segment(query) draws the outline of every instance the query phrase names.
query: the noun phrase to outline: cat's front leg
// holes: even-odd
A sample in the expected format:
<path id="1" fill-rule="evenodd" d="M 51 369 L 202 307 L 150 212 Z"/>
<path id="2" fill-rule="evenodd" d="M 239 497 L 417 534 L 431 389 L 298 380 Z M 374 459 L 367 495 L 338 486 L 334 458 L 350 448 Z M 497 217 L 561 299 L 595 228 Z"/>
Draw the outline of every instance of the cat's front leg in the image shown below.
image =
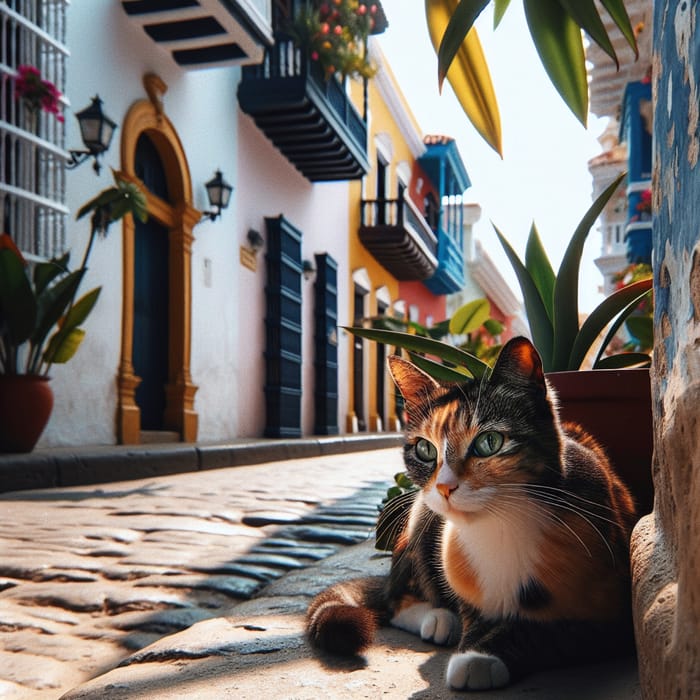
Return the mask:
<path id="1" fill-rule="evenodd" d="M 512 675 L 503 659 L 491 650 L 488 644 L 484 647 L 483 641 L 491 636 L 492 632 L 491 625 L 483 620 L 474 609 L 464 605 L 460 611 L 463 622 L 463 633 L 459 646 L 459 651 L 452 655 L 448 663 L 446 678 L 448 685 L 455 690 L 486 690 L 504 687 L 509 684 Z"/>
<path id="2" fill-rule="evenodd" d="M 417 635 L 425 641 L 444 646 L 454 645 L 459 639 L 461 628 L 458 617 L 447 608 L 434 608 L 429 602 L 423 602 L 410 605 L 401 609 L 391 620 L 391 625 Z"/>
<path id="3" fill-rule="evenodd" d="M 474 650 L 454 653 L 449 660 L 446 677 L 448 685 L 455 690 L 485 690 L 505 687 L 510 681 L 510 674 L 506 665 L 499 657 Z"/>

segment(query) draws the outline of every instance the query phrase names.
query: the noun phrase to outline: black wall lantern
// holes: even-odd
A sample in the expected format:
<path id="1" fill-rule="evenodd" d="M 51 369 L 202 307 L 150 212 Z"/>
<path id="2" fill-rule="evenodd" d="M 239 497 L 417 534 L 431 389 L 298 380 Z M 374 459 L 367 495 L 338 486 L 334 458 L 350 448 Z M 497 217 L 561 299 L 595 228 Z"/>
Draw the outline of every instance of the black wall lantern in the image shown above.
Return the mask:
<path id="1" fill-rule="evenodd" d="M 223 210 L 228 207 L 233 188 L 223 177 L 221 171 L 217 169 L 214 177 L 209 181 L 205 185 L 211 209 L 210 211 L 203 212 L 204 216 L 208 216 L 211 221 L 213 221 L 220 216 Z"/>
<path id="2" fill-rule="evenodd" d="M 83 142 L 87 150 L 70 150 L 71 160 L 66 167 L 70 169 L 75 168 L 91 156 L 94 160 L 93 167 L 95 174 L 99 174 L 101 167 L 98 158 L 109 148 L 116 125 L 114 121 L 104 114 L 102 110 L 102 100 L 96 95 L 89 106 L 76 114 L 79 124 Z"/>

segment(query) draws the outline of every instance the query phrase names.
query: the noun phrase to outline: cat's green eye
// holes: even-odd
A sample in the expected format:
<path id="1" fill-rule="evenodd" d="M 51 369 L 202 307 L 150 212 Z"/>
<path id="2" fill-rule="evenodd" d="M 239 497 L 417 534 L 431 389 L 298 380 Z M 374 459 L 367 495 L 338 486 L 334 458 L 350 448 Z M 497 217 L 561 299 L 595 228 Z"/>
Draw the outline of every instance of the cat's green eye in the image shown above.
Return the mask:
<path id="1" fill-rule="evenodd" d="M 437 460 L 437 449 L 431 442 L 425 439 L 419 439 L 415 446 L 416 454 L 421 461 L 430 462 Z"/>
<path id="2" fill-rule="evenodd" d="M 475 454 L 481 457 L 488 457 L 497 453 L 503 445 L 504 441 L 504 435 L 496 431 L 487 431 L 478 435 L 473 442 L 473 450 Z"/>

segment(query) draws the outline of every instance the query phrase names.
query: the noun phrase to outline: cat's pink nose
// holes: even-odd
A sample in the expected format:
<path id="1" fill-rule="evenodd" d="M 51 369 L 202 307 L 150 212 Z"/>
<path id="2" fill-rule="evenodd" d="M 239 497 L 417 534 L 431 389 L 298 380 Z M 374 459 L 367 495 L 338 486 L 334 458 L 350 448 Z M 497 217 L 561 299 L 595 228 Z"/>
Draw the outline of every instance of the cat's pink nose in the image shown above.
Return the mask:
<path id="1" fill-rule="evenodd" d="M 457 489 L 457 486 L 446 483 L 437 483 L 436 488 L 439 493 L 447 499 L 449 499 L 451 493 Z"/>

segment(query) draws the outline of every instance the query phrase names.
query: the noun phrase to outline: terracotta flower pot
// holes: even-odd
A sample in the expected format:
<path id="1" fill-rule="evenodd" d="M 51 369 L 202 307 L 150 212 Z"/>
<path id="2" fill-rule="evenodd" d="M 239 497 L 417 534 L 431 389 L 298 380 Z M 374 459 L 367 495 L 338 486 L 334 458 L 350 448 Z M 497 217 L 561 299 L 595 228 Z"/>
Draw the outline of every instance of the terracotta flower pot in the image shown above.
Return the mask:
<path id="1" fill-rule="evenodd" d="M 562 419 L 578 422 L 594 435 L 606 450 L 617 472 L 630 489 L 636 501 L 640 515 L 650 512 L 653 506 L 653 485 L 651 467 L 653 448 L 653 431 L 649 369 L 625 369 L 621 370 L 596 370 L 547 373 L 547 378 L 557 391 Z"/>
<path id="2" fill-rule="evenodd" d="M 48 421 L 53 407 L 53 395 L 48 378 L 34 375 L 0 375 L 0 452 L 29 452 L 34 448 Z"/>

